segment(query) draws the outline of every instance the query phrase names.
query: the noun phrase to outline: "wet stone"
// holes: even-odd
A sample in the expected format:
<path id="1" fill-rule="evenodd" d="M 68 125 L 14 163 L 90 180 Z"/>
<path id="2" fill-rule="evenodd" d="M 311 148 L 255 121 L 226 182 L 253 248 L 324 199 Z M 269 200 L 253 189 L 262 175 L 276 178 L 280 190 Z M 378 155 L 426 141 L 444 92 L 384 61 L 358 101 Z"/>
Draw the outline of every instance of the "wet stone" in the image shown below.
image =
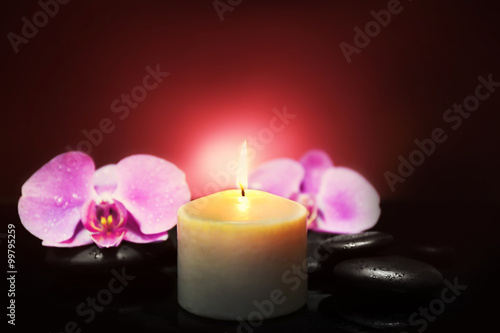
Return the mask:
<path id="1" fill-rule="evenodd" d="M 388 247 L 393 243 L 393 236 L 384 232 L 370 231 L 354 234 L 341 234 L 321 233 L 308 231 L 308 256 L 310 259 L 308 262 L 308 271 L 310 274 L 310 280 L 311 284 L 314 288 L 319 287 L 325 282 L 322 275 L 328 275 L 334 265 L 343 260 L 369 254 L 375 254 Z"/>
<path id="2" fill-rule="evenodd" d="M 362 232 L 363 233 L 338 235 L 328 239 L 325 241 L 324 246 L 329 248 L 338 254 L 348 256 L 358 255 L 375 252 L 384 248 L 393 243 L 393 236 L 383 232 L 372 231 Z"/>
<path id="3" fill-rule="evenodd" d="M 355 234 L 342 234 L 340 235 L 330 234 L 329 238 L 324 235 L 312 234 L 308 239 L 308 255 L 314 257 L 323 257 L 330 256 L 337 259 L 350 258 L 362 255 L 375 253 L 385 248 L 393 243 L 394 239 L 392 235 L 383 232 L 373 231 L 364 232 Z"/>
<path id="4" fill-rule="evenodd" d="M 377 257 L 368 257 L 352 259 L 340 262 L 335 266 L 333 274 L 337 282 L 344 286 L 361 290 L 365 290 L 397 294 L 415 294 L 430 293 L 435 291 L 443 285 L 443 276 L 436 268 L 424 262 L 418 260 L 397 256 L 381 256 Z"/>
<path id="5" fill-rule="evenodd" d="M 45 257 L 48 264 L 54 267 L 65 270 L 74 271 L 90 271 L 95 270 L 110 269 L 114 267 L 120 267 L 124 265 L 131 266 L 135 266 L 171 264 L 175 264 L 175 249 L 171 241 L 169 241 L 146 244 L 139 244 L 124 242 L 117 247 L 105 248 L 100 248 L 94 244 L 79 247 L 69 248 L 59 248 L 53 247 L 47 248 Z"/>
<path id="6" fill-rule="evenodd" d="M 151 293 L 152 297 L 167 295 L 175 290 L 176 279 L 165 273 L 165 269 L 176 267 L 176 253 L 172 243 L 168 241 L 144 244 L 122 242 L 118 247 L 106 248 L 99 248 L 94 244 L 71 248 L 47 248 L 45 256 L 47 265 L 46 276 L 46 287 L 50 295 L 60 304 L 76 304 L 90 295 L 96 295 L 102 290 L 110 290 L 110 284 L 115 288 L 126 288 L 128 296 L 121 301 L 113 301 L 106 311 L 114 311 L 128 305 L 134 306 L 143 299 L 145 293 Z"/>

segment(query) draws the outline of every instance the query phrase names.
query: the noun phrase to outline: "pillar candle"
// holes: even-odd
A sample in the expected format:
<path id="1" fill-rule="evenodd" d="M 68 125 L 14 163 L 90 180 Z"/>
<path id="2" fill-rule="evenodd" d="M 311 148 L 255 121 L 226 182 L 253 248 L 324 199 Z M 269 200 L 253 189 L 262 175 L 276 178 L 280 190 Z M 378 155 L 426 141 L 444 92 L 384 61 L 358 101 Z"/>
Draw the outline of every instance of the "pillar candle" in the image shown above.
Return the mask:
<path id="1" fill-rule="evenodd" d="M 178 211 L 178 300 L 181 307 L 190 312 L 205 317 L 228 320 L 251 320 L 257 318 L 271 318 L 291 313 L 305 305 L 307 297 L 307 271 L 306 267 L 307 241 L 306 208 L 298 203 L 266 192 L 254 190 L 245 190 L 227 190 L 194 200 L 182 206 Z"/>

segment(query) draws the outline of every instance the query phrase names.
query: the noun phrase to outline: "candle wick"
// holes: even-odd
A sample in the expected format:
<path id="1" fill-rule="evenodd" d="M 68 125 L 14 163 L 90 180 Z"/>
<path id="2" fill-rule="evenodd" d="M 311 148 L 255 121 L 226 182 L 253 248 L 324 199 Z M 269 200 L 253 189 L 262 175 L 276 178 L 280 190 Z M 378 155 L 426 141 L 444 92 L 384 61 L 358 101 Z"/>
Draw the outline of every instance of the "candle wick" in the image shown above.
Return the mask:
<path id="1" fill-rule="evenodd" d="M 245 195 L 245 191 L 243 186 L 240 182 L 239 186 L 240 185 L 241 191 L 243 198 Z"/>

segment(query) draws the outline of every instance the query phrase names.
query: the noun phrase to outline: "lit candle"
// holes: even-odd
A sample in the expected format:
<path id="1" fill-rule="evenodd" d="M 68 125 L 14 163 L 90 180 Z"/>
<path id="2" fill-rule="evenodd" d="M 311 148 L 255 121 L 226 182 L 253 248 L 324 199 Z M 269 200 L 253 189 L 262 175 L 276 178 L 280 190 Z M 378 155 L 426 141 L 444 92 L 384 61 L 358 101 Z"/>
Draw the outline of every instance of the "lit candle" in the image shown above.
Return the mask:
<path id="1" fill-rule="evenodd" d="M 261 191 L 247 189 L 246 160 L 246 141 L 242 148 L 237 184 L 239 189 L 219 192 L 190 202 L 182 206 L 178 212 L 178 299 L 180 306 L 192 313 L 205 317 L 228 320 L 251 320 L 276 317 L 290 313 L 305 305 L 307 297 L 307 285 L 306 260 L 307 236 L 306 223 L 307 211 L 305 207 L 293 201 Z"/>

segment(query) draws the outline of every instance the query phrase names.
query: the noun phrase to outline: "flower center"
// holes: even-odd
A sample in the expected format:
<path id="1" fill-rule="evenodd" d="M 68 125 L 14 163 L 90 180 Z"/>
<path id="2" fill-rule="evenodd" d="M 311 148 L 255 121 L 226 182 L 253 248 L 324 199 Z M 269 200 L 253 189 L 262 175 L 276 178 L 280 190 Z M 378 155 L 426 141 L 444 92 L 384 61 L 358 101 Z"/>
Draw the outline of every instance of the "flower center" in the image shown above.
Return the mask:
<path id="1" fill-rule="evenodd" d="M 90 226 L 89 231 L 96 233 L 109 233 L 117 230 L 125 225 L 126 218 L 127 212 L 124 206 L 120 202 L 106 199 L 99 202 L 94 205 L 93 209 L 94 211 L 90 214 L 90 218 L 89 225 Z"/>
<path id="2" fill-rule="evenodd" d="M 118 204 L 105 201 L 99 204 L 96 208 L 96 218 L 100 223 L 103 228 L 107 230 L 112 230 L 122 225 L 124 221 L 124 217 L 119 211 L 116 206 Z"/>

